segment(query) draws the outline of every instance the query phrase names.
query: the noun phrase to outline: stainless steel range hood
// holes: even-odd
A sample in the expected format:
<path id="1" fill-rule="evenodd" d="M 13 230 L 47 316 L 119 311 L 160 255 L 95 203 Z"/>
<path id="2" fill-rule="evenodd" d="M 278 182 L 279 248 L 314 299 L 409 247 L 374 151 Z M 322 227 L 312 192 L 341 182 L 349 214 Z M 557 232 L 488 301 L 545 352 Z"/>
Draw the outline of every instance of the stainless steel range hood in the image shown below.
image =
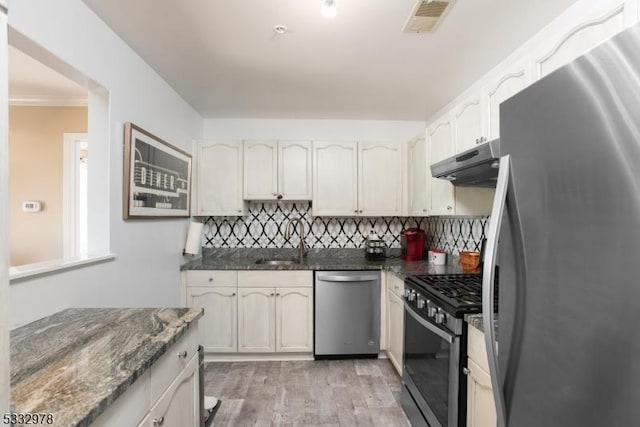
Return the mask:
<path id="1" fill-rule="evenodd" d="M 500 139 L 494 139 L 464 152 L 431 165 L 431 172 L 433 177 L 444 179 L 449 181 L 454 185 L 458 186 L 479 187 L 491 187 L 495 188 L 497 179 L 500 151 Z"/>

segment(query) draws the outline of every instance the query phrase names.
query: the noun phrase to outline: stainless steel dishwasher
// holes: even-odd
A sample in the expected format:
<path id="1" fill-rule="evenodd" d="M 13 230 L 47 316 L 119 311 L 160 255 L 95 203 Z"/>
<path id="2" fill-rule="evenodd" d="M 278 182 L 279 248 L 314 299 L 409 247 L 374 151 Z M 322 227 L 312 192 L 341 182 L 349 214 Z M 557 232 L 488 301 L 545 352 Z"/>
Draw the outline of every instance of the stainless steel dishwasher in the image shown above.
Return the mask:
<path id="1" fill-rule="evenodd" d="M 314 299 L 315 303 L 315 316 L 314 353 L 316 358 L 339 357 L 377 357 L 380 349 L 380 315 L 381 287 L 380 272 L 360 271 L 324 271 L 315 273 Z"/>

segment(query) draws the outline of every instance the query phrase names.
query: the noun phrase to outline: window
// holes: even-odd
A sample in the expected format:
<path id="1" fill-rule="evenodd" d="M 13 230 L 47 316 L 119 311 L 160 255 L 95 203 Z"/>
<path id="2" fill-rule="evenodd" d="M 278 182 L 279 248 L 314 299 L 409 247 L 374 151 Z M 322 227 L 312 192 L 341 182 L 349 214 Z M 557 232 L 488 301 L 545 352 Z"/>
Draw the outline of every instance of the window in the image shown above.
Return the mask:
<path id="1" fill-rule="evenodd" d="M 107 91 L 87 78 L 83 78 L 90 90 L 33 58 L 51 59 L 51 54 L 29 41 L 20 38 L 20 49 L 9 45 L 9 129 L 10 279 L 15 279 L 110 258 L 108 238 L 108 109 L 109 99 Z M 72 68 L 56 59 L 52 63 L 68 72 Z M 95 159 L 104 159 L 93 164 L 88 161 L 90 151 Z M 79 75 L 74 69 L 69 75 Z"/>

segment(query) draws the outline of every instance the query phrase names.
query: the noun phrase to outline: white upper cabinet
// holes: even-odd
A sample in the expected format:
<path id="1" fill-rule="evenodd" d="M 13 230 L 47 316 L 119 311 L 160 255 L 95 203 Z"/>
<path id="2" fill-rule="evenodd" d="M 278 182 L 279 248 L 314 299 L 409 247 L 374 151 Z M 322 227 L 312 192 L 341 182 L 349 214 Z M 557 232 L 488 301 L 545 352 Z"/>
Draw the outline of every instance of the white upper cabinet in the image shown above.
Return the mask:
<path id="1" fill-rule="evenodd" d="M 244 141 L 244 199 L 249 200 L 271 200 L 276 199 L 278 192 L 278 145 L 276 141 Z"/>
<path id="2" fill-rule="evenodd" d="M 579 8 L 573 8 L 569 10 L 563 20 L 546 34 L 543 40 L 533 52 L 533 79 L 537 80 L 556 70 L 622 30 L 637 21 L 637 0 L 626 1 L 614 0 L 600 0 Z"/>
<path id="3" fill-rule="evenodd" d="M 310 200 L 312 191 L 311 178 L 311 143 L 307 141 L 244 141 L 244 200 Z"/>
<path id="4" fill-rule="evenodd" d="M 358 214 L 366 216 L 397 216 L 402 215 L 402 145 L 398 143 L 384 142 L 359 142 L 358 147 Z"/>
<path id="5" fill-rule="evenodd" d="M 243 154 L 242 143 L 238 141 L 231 141 L 227 142 L 200 142 L 197 146 L 197 161 L 196 165 L 197 173 L 197 201 L 196 216 L 225 216 L 242 215 L 244 211 L 243 192 Z"/>
<path id="6" fill-rule="evenodd" d="M 450 114 L 446 114 L 434 122 L 427 130 L 429 141 L 428 147 L 429 151 L 430 164 L 436 163 L 453 155 L 453 132 L 452 119 Z M 443 179 L 431 178 L 430 188 L 431 198 L 431 206 L 430 215 L 451 215 L 455 214 L 454 204 L 455 200 L 454 195 L 454 186 L 449 182 Z"/>
<path id="7" fill-rule="evenodd" d="M 310 141 L 279 141 L 278 146 L 278 192 L 286 200 L 312 200 L 312 150 Z"/>
<path id="8" fill-rule="evenodd" d="M 410 216 L 425 216 L 429 214 L 430 206 L 430 194 L 428 185 L 431 180 L 430 165 L 427 154 L 427 144 L 424 136 L 420 136 L 409 141 L 407 145 L 408 155 L 408 188 L 409 186 L 408 195 L 409 199 L 408 208 Z"/>
<path id="9" fill-rule="evenodd" d="M 485 106 L 484 110 L 486 114 L 485 123 L 487 130 L 487 138 L 492 139 L 499 137 L 499 120 L 500 104 L 526 87 L 530 83 L 529 72 L 530 68 L 528 56 L 504 68 L 492 78 L 484 88 L 484 100 Z"/>
<path id="10" fill-rule="evenodd" d="M 478 90 L 464 100 L 453 109 L 455 152 L 459 153 L 472 148 L 476 145 L 485 141 L 482 118 L 483 120 L 481 97 L 480 91 Z"/>
<path id="11" fill-rule="evenodd" d="M 313 141 L 313 216 L 353 216 L 358 214 L 358 200 L 357 195 L 358 183 L 358 172 L 357 168 L 358 146 L 356 142 L 319 142 Z"/>

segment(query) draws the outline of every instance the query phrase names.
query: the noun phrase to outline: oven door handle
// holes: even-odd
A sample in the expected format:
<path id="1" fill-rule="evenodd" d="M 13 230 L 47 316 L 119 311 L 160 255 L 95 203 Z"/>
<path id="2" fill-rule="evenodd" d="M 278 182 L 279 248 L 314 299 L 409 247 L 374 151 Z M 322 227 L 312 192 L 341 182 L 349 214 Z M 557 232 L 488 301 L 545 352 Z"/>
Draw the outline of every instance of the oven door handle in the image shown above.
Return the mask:
<path id="1" fill-rule="evenodd" d="M 444 339 L 449 343 L 452 344 L 456 336 L 453 334 L 448 333 L 439 328 L 435 325 L 429 322 L 424 319 L 414 311 L 412 307 L 404 300 L 405 311 L 412 316 L 415 321 L 416 321 L 422 326 Z"/>

